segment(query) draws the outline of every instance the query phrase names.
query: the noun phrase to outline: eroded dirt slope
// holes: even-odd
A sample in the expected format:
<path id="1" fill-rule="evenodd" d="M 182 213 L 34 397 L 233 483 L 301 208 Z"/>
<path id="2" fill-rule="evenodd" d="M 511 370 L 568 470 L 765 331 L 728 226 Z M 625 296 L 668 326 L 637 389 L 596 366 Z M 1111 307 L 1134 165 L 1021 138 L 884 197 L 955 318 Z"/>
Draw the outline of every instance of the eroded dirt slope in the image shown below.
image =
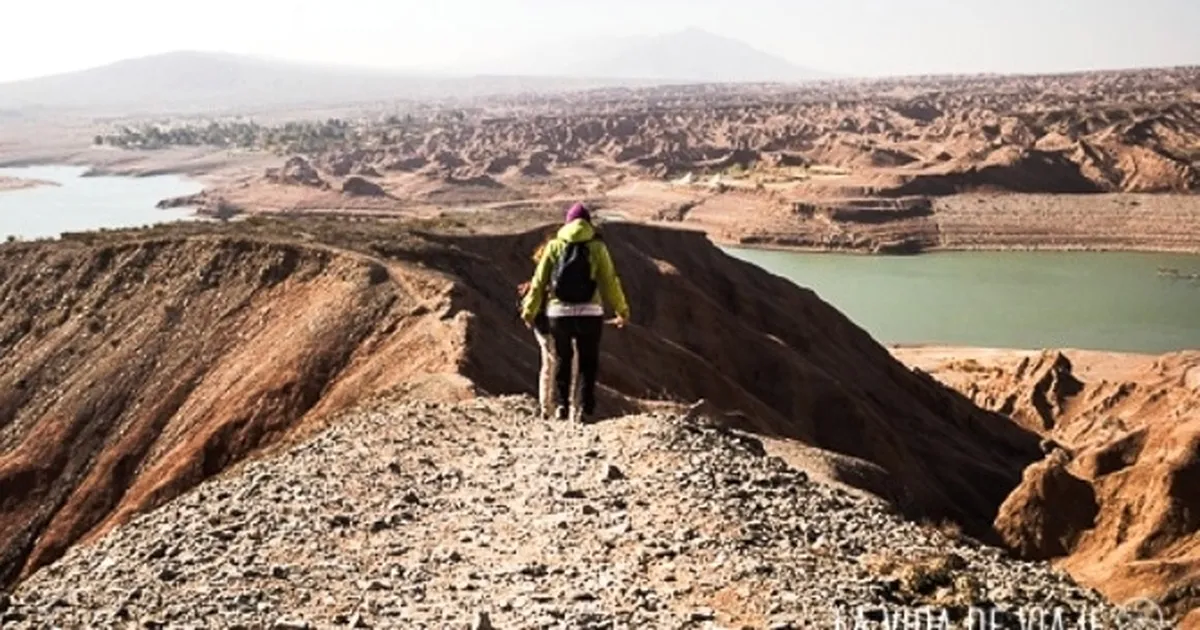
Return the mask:
<path id="1" fill-rule="evenodd" d="M 62 242 L 5 245 L 0 252 L 0 539 L 5 583 L 60 556 L 70 545 L 169 499 L 264 447 L 321 424 L 330 414 L 383 390 L 398 388 L 432 399 L 532 391 L 538 362 L 531 336 L 514 317 L 515 285 L 531 272 L 527 254 L 541 238 L 541 230 L 490 236 L 449 231 L 447 226 L 341 221 L 255 220 L 233 224 L 180 226 L 122 233 L 72 235 Z M 617 413 L 643 406 L 639 399 L 707 400 L 730 413 L 731 422 L 768 435 L 795 438 L 882 469 L 894 483 L 872 486 L 911 517 L 956 520 L 972 533 L 987 537 L 998 507 L 1036 456 L 1036 436 L 995 415 L 981 411 L 933 379 L 912 374 L 852 323 L 812 293 L 723 254 L 700 235 L 631 225 L 609 225 L 610 242 L 634 308 L 633 326 L 604 340 L 602 412 Z"/>
<path id="2" fill-rule="evenodd" d="M 1025 471 L 1023 482 L 1003 504 L 996 525 L 1006 543 L 1025 558 L 1055 559 L 1078 579 L 1097 588 L 1118 602 L 1136 596 L 1152 596 L 1180 615 L 1200 606 L 1200 443 L 1200 352 L 1183 352 L 1158 357 L 1081 352 L 979 352 L 956 358 L 940 359 L 918 350 L 898 350 L 899 355 L 922 365 L 984 406 L 1006 414 L 1046 437 L 1049 456 Z"/>
<path id="3" fill-rule="evenodd" d="M 231 232 L 190 239 L 169 237 L 118 239 L 93 246 L 71 243 L 11 247 L 2 250 L 0 332 L 0 484 L 3 508 L 0 536 L 5 581 L 53 559 L 78 538 L 160 502 L 290 431 L 299 422 L 353 402 L 361 393 L 406 382 L 420 374 L 452 371 L 462 348 L 455 347 L 457 321 L 431 315 L 441 304 L 437 279 L 423 278 L 425 284 L 406 284 L 403 272 L 359 256 L 305 244 L 244 239 Z"/>

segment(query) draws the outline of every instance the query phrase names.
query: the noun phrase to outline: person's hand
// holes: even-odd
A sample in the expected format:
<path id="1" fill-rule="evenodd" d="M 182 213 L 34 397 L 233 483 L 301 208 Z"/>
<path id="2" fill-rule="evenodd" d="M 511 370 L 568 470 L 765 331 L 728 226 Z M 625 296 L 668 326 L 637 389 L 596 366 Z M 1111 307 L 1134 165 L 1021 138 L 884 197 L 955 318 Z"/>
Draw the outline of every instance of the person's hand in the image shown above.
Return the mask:
<path id="1" fill-rule="evenodd" d="M 627 323 L 625 319 L 617 314 L 611 322 L 617 329 L 623 329 Z"/>

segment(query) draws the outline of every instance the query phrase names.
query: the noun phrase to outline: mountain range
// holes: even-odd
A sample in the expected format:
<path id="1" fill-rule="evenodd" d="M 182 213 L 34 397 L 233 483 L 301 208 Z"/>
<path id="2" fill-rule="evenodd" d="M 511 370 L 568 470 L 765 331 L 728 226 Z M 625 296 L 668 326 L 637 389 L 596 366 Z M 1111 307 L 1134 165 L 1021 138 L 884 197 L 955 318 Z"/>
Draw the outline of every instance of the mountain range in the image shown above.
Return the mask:
<path id="1" fill-rule="evenodd" d="M 548 56 L 544 50 L 524 61 L 500 65 L 483 74 L 451 69 L 438 74 L 317 65 L 216 52 L 182 51 L 126 60 L 85 70 L 0 84 L 0 111 L 74 110 L 92 113 L 158 113 L 315 106 L 412 99 L 479 96 L 525 92 L 547 92 L 600 87 L 675 83 L 790 82 L 818 78 L 824 76 L 736 40 L 695 29 L 662 35 L 620 38 L 572 47 Z"/>
<path id="2" fill-rule="evenodd" d="M 680 82 L 713 83 L 763 82 L 782 83 L 822 79 L 833 75 L 797 65 L 781 57 L 764 52 L 747 43 L 696 28 L 663 34 L 574 40 L 550 47 L 554 54 L 547 54 L 547 46 L 527 52 L 522 56 L 504 61 L 492 68 L 514 70 L 522 74 L 586 77 L 612 77 Z"/>

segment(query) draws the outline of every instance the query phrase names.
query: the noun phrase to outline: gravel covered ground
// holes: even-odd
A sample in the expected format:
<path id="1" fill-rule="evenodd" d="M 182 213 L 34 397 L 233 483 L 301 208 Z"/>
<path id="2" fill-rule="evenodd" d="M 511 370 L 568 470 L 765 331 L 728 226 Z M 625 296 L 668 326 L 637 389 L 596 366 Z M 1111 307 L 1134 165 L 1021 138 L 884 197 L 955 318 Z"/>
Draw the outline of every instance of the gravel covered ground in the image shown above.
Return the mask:
<path id="1" fill-rule="evenodd" d="M 980 611 L 991 610 L 989 627 L 1019 627 L 1015 613 L 1109 614 L 1097 596 L 1044 565 L 1012 562 L 998 552 L 900 519 L 884 506 L 808 480 L 762 450 L 755 439 L 678 416 L 654 415 L 627 417 L 589 426 L 537 419 L 531 399 L 502 398 L 447 405 L 376 402 L 345 416 L 334 428 L 277 457 L 248 463 L 68 555 L 22 584 L 11 597 L 0 595 L 3 628 L 89 627 L 204 628 L 743 628 L 854 627 L 856 613 L 879 620 L 883 614 L 930 614 L 965 629 Z"/>

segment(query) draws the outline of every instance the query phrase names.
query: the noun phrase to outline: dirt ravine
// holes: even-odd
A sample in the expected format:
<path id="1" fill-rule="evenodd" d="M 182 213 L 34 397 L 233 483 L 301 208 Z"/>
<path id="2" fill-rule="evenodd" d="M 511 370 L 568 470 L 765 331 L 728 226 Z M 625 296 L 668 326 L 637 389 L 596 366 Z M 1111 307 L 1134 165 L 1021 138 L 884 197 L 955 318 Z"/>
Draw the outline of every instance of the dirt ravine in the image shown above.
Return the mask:
<path id="1" fill-rule="evenodd" d="M 1196 521 L 1200 500 L 1200 352 L 1183 352 L 1157 356 L 1078 351 L 1020 351 L 959 348 L 893 348 L 895 356 L 963 392 L 983 407 L 1001 412 L 1042 436 L 1047 458 L 1026 470 L 1021 484 L 1005 502 L 995 524 L 1001 535 L 1020 557 L 1053 561 L 1081 581 L 1120 601 L 1139 596 L 1154 598 L 1179 617 L 1200 606 L 1200 524 Z M 1194 619 L 1189 627 L 1200 627 L 1200 619 Z"/>

